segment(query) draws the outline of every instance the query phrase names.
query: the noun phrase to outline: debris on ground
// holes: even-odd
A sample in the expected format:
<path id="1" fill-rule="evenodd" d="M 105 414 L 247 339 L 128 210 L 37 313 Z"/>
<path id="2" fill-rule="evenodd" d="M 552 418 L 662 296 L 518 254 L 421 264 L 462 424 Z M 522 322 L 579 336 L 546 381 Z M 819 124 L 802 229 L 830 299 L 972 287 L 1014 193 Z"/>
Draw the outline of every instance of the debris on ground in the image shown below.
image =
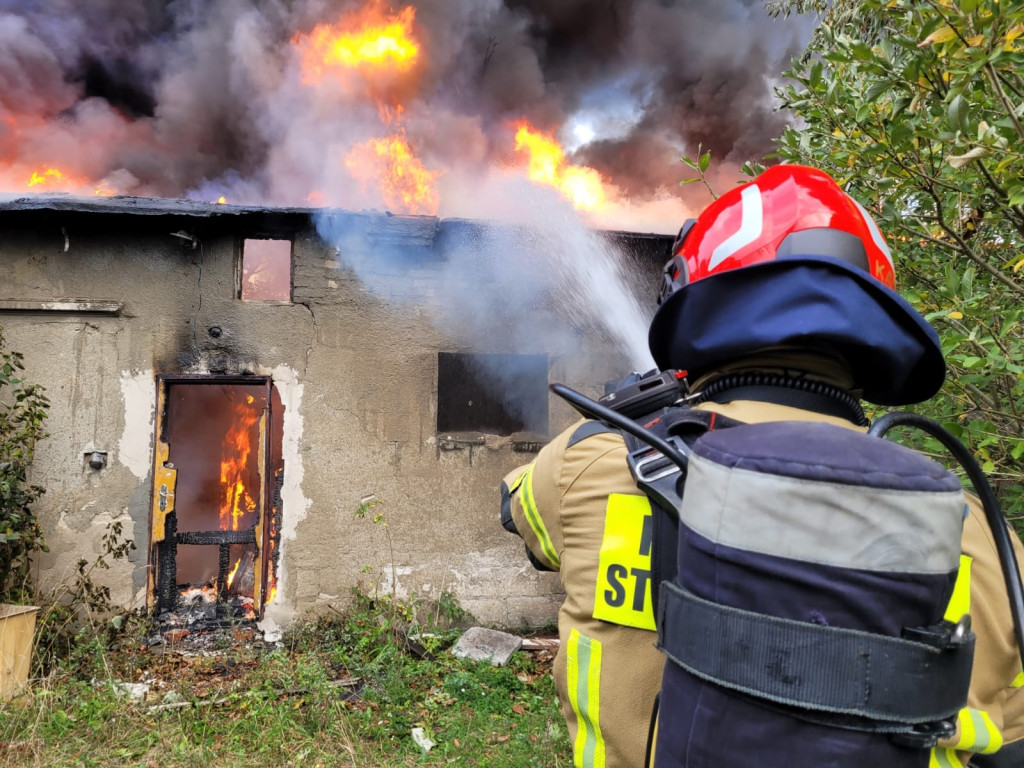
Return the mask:
<path id="1" fill-rule="evenodd" d="M 460 658 L 467 658 L 477 661 L 488 661 L 494 666 L 498 667 L 505 666 L 513 654 L 521 648 L 523 641 L 521 637 L 500 631 L 481 627 L 474 627 L 467 630 L 459 639 L 452 648 L 452 654 Z"/>
<path id="2" fill-rule="evenodd" d="M 132 683 L 116 680 L 112 680 L 111 685 L 115 693 L 121 697 L 126 697 L 133 700 L 144 700 L 150 690 L 150 684 L 146 683 Z"/>
<path id="3" fill-rule="evenodd" d="M 416 727 L 411 730 L 412 740 L 426 753 L 432 749 L 435 744 L 430 738 L 426 736 L 424 728 L 420 727 Z"/>
<path id="4" fill-rule="evenodd" d="M 525 651 L 557 651 L 560 645 L 560 641 L 558 637 L 529 637 L 523 639 L 521 648 Z"/>

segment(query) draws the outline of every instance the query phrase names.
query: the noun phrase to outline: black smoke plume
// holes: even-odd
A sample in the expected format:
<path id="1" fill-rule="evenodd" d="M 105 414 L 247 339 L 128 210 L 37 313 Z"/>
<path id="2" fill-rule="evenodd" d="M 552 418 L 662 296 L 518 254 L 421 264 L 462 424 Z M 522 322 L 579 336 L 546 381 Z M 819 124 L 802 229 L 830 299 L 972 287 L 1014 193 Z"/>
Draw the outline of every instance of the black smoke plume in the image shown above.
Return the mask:
<path id="1" fill-rule="evenodd" d="M 345 175 L 343 160 L 351 146 L 381 133 L 379 94 L 332 85 L 312 89 L 299 77 L 293 41 L 320 23 L 333 23 L 371 0 L 0 0 L 0 182 L 7 191 L 23 191 L 25 170 L 69 163 L 75 172 L 127 194 L 214 199 L 221 193 L 238 203 L 304 204 L 316 189 L 333 205 L 383 208 L 380 201 Z M 403 106 L 402 131 L 426 167 L 438 171 L 442 188 L 463 188 L 485 167 L 510 163 L 514 120 L 526 119 L 541 130 L 555 131 L 571 151 L 571 162 L 592 166 L 634 204 L 679 193 L 680 153 L 710 148 L 716 160 L 734 164 L 764 155 L 783 123 L 771 106 L 771 86 L 809 32 L 807 20 L 772 21 L 756 0 L 412 0 L 423 57 L 414 74 L 388 91 Z M 459 194 L 442 195 L 442 215 L 461 215 Z"/>

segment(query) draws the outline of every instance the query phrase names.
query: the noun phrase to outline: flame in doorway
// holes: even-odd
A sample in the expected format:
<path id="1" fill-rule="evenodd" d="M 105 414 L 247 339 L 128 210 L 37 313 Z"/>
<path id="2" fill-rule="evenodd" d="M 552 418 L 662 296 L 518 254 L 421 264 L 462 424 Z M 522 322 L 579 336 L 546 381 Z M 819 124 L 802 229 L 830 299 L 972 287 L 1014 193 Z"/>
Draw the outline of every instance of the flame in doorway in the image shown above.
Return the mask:
<path id="1" fill-rule="evenodd" d="M 259 417 L 259 412 L 251 407 L 256 400 L 252 395 L 246 395 L 244 404 L 239 404 L 236 410 L 236 417 L 225 439 L 220 467 L 220 480 L 224 495 L 220 508 L 219 520 L 221 530 L 238 530 L 242 518 L 256 510 L 257 504 L 247 490 L 244 481 L 248 458 L 253 449 L 251 435 L 253 429 Z"/>

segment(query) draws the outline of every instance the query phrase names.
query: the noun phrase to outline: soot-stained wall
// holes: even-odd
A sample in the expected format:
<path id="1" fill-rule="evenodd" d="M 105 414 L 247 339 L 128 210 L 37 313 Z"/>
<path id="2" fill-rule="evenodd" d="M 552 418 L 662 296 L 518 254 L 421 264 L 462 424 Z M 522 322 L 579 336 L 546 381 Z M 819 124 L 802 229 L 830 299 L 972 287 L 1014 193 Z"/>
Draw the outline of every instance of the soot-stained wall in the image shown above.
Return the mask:
<path id="1" fill-rule="evenodd" d="M 502 531 L 498 521 L 498 482 L 508 470 L 531 459 L 540 442 L 575 420 L 570 407 L 550 397 L 547 434 L 437 433 L 438 352 L 548 356 L 551 377 L 596 396 L 604 382 L 627 373 L 631 363 L 608 334 L 576 317 L 566 336 L 522 335 L 489 330 L 483 340 L 458 331 L 458 294 L 453 293 L 444 222 L 426 218 L 389 223 L 384 216 L 351 216 L 353 237 L 324 241 L 309 212 L 186 206 L 149 209 L 66 203 L 0 206 L 0 323 L 9 347 L 24 353 L 27 378 L 45 386 L 52 404 L 47 425 L 50 436 L 40 445 L 31 480 L 47 489 L 37 506 L 51 551 L 38 558 L 40 584 L 47 588 L 70 581 L 78 559 L 94 560 L 102 551 L 101 538 L 115 520 L 138 546 L 129 557 L 95 573 L 120 605 L 146 605 L 158 377 L 197 374 L 270 377 L 283 405 L 279 594 L 266 610 L 266 628 L 285 626 L 299 611 L 346 602 L 355 586 L 435 599 L 447 590 L 481 622 L 510 628 L 552 621 L 561 595 L 557 575 L 534 572 L 517 538 Z M 248 302 L 237 298 L 240 243 L 254 236 L 293 240 L 292 302 Z M 640 280 L 653 282 L 667 238 L 624 236 Z M 107 452 L 107 466 L 94 470 L 86 460 L 93 451 Z M 474 307 L 462 316 L 465 326 L 482 323 Z M 395 290 L 380 290 L 369 274 Z M 375 501 L 370 516 L 355 514 Z M 371 520 L 381 512 L 387 528 Z"/>

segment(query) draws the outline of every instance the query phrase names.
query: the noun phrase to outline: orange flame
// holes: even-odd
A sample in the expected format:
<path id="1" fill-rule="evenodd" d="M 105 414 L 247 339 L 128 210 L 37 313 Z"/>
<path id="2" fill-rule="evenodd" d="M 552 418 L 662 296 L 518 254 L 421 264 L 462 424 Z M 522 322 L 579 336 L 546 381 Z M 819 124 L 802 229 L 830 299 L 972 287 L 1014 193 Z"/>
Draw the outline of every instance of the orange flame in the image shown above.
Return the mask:
<path id="1" fill-rule="evenodd" d="M 228 573 L 226 581 L 228 589 L 230 588 L 239 569 L 242 561 L 240 557 L 235 563 L 229 574 Z"/>
<path id="2" fill-rule="evenodd" d="M 400 133 L 389 137 L 375 139 L 356 145 L 345 158 L 346 167 L 354 178 L 364 184 L 372 183 L 379 187 L 385 203 L 389 208 L 406 213 L 434 214 L 438 211 L 439 199 L 435 184 L 440 172 L 427 170 L 413 152 L 404 135 Z"/>
<path id="3" fill-rule="evenodd" d="M 250 432 L 258 417 L 258 412 L 239 404 L 237 417 L 225 438 L 220 469 L 220 479 L 225 496 L 220 507 L 219 517 L 222 530 L 238 530 L 242 518 L 256 509 L 256 504 L 245 488 L 243 477 L 248 458 L 252 448 L 250 444 Z M 246 395 L 246 405 L 252 405 L 254 399 L 252 395 Z"/>
<path id="4" fill-rule="evenodd" d="M 409 5 L 397 13 L 386 13 L 379 7 L 379 3 L 374 3 L 360 11 L 342 18 L 337 25 L 319 24 L 307 35 L 296 35 L 291 41 L 302 50 L 303 81 L 307 83 L 318 81 L 330 70 L 385 67 L 389 66 L 398 71 L 407 71 L 413 66 L 419 54 L 419 46 L 411 35 L 416 9 Z"/>
<path id="5" fill-rule="evenodd" d="M 222 195 L 217 199 L 216 204 L 220 204 L 222 205 L 227 203 L 226 197 Z"/>
<path id="6" fill-rule="evenodd" d="M 53 167 L 40 171 L 33 171 L 26 183 L 27 188 L 38 187 L 42 189 L 34 191 L 51 190 L 67 190 L 84 185 L 88 183 L 85 179 L 71 176 Z"/>
<path id="7" fill-rule="evenodd" d="M 400 120 L 404 112 L 404 108 L 400 103 L 392 106 L 384 103 L 378 103 L 378 111 L 380 119 L 383 124 L 388 125 Z"/>
<path id="8" fill-rule="evenodd" d="M 279 507 L 275 505 L 270 510 L 268 529 L 267 566 L 267 587 L 264 605 L 271 603 L 275 599 L 277 592 L 277 547 L 278 537 Z M 284 469 L 279 467 L 275 472 L 275 484 L 279 483 Z"/>
<path id="9" fill-rule="evenodd" d="M 531 181 L 558 189 L 576 209 L 592 210 L 602 205 L 607 199 L 601 175 L 590 167 L 572 165 L 567 162 L 562 147 L 553 136 L 544 134 L 523 123 L 517 129 L 515 140 L 516 151 L 524 150 L 529 154 L 528 177 Z"/>
<path id="10" fill-rule="evenodd" d="M 27 179 L 24 183 L 26 188 L 34 192 L 69 192 L 83 194 L 91 193 L 96 196 L 107 197 L 118 194 L 117 190 L 109 186 L 105 182 L 91 183 L 87 178 L 69 173 L 53 167 L 47 167 L 43 169 L 31 171 Z"/>

